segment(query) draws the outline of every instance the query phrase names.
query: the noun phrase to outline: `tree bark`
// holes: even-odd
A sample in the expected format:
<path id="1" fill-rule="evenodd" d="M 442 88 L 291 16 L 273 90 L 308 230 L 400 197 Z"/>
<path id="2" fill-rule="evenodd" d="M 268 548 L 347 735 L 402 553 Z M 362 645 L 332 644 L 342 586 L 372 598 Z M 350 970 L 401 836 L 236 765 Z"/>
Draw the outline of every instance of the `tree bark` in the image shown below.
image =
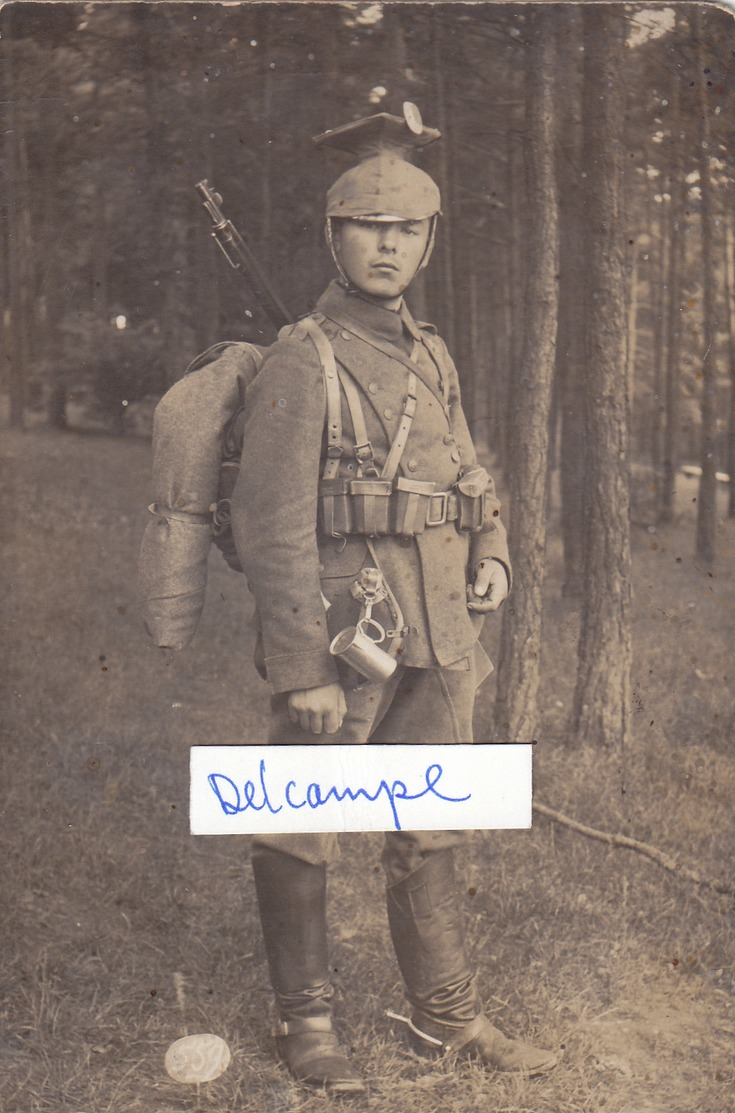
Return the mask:
<path id="1" fill-rule="evenodd" d="M 549 16 L 554 14 L 537 8 L 528 16 L 530 37 L 527 52 L 526 154 L 530 207 L 525 326 L 519 377 L 514 387 L 513 424 L 514 431 L 510 494 L 511 498 L 510 546 L 514 572 L 514 592 L 504 611 L 496 712 L 496 735 L 514 742 L 531 741 L 537 728 L 537 701 L 540 669 L 542 598 L 546 532 L 546 498 L 550 403 L 555 354 L 558 299 L 558 210 L 554 158 L 555 151 L 554 80 L 555 42 Z"/>
<path id="2" fill-rule="evenodd" d="M 436 9 L 432 14 L 433 54 L 435 63 L 437 118 L 437 125 L 443 137 L 439 147 L 439 180 L 444 214 L 439 222 L 437 232 L 437 244 L 441 273 L 441 300 L 445 313 L 441 330 L 451 353 L 456 351 L 456 308 L 453 261 L 453 224 L 448 215 L 451 211 L 451 174 L 447 146 L 448 117 L 446 87 L 442 60 L 444 56 L 444 24 L 441 12 Z"/>
<path id="3" fill-rule="evenodd" d="M 730 394 L 727 439 L 727 467 L 729 480 L 728 517 L 735 517 L 735 259 L 733 229 L 731 220 L 725 219 L 726 238 L 725 245 L 725 271 L 727 286 L 726 292 L 728 349 L 730 376 Z"/>
<path id="4" fill-rule="evenodd" d="M 569 56 L 565 51 L 564 61 L 567 71 L 561 80 L 557 79 L 560 131 L 557 154 L 560 208 L 560 257 L 559 320 L 556 359 L 556 388 L 560 422 L 560 464 L 561 522 L 564 552 L 564 579 L 562 589 L 563 597 L 582 598 L 584 556 L 583 499 L 585 468 L 585 437 L 583 400 L 584 360 L 583 339 L 579 319 L 579 307 L 583 300 L 584 278 L 582 241 L 580 224 L 582 163 L 580 114 L 581 110 L 580 75 L 575 68 L 569 69 Z M 578 40 L 581 31 L 580 12 L 571 5 L 556 13 L 567 42 Z"/>
<path id="5" fill-rule="evenodd" d="M 676 79 L 672 87 L 671 128 L 673 139 L 669 180 L 672 238 L 669 256 L 668 285 L 668 304 L 665 369 L 664 373 L 665 413 L 663 432 L 661 488 L 659 494 L 659 516 L 662 523 L 673 521 L 676 474 L 678 463 L 678 446 L 677 441 L 680 405 L 680 368 L 679 355 L 681 343 L 681 275 L 684 250 L 684 228 L 687 186 L 683 178 L 680 138 L 681 120 L 679 83 Z"/>
<path id="6" fill-rule="evenodd" d="M 587 475 L 585 486 L 586 553 L 585 584 L 573 721 L 577 740 L 606 744 L 627 742 L 630 729 L 631 683 L 630 610 L 631 606 L 628 457 L 629 408 L 626 353 L 626 313 L 622 205 L 622 58 L 624 46 L 624 15 L 608 5 L 583 10 L 584 46 L 584 164 L 587 172 L 584 215 L 588 267 L 584 311 L 587 371 L 586 395 Z"/>
<path id="7" fill-rule="evenodd" d="M 699 150 L 699 161 L 701 200 L 700 216 L 701 220 L 704 348 L 701 367 L 701 463 L 702 473 L 699 487 L 697 508 L 696 554 L 706 565 L 713 565 L 715 558 L 717 519 L 716 494 L 717 406 L 716 357 L 717 316 L 716 281 L 714 265 L 712 185 L 710 159 L 713 152 L 710 121 L 710 108 L 707 102 L 706 63 L 704 48 L 704 14 L 697 6 L 692 13 L 698 73 L 698 92 L 701 127 Z"/>
<path id="8" fill-rule="evenodd" d="M 30 240 L 30 215 L 28 209 L 30 182 L 22 176 L 27 169 L 21 119 L 16 106 L 18 91 L 15 87 L 14 65 L 16 44 L 13 39 L 12 8 L 5 13 L 2 47 L 4 83 L 4 120 L 7 185 L 7 219 L 5 223 L 5 255 L 6 261 L 4 323 L 6 372 L 9 392 L 11 428 L 22 429 L 25 422 L 26 390 L 29 356 L 30 309 L 32 302 L 30 295 L 30 262 L 32 247 Z"/>

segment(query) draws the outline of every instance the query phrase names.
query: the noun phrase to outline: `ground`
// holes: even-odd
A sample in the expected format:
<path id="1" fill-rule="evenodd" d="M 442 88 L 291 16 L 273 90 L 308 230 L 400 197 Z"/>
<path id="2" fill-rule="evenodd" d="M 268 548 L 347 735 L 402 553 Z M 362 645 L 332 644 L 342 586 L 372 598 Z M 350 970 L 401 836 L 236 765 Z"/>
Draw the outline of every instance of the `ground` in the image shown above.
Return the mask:
<path id="1" fill-rule="evenodd" d="M 207 607 L 192 647 L 174 656 L 149 645 L 136 608 L 135 563 L 149 497 L 150 445 L 143 439 L 57 433 L 40 428 L 3 436 L 2 593 L 6 624 L 2 807 L 4 837 L 0 1030 L 0 1109 L 7 1111 L 327 1111 L 338 1104 L 294 1086 L 272 1056 L 269 990 L 244 837 L 192 838 L 187 830 L 188 748 L 192 743 L 233 743 L 259 732 L 267 716 L 268 696 L 252 665 L 252 610 L 242 580 L 212 554 Z M 382 907 L 379 836 L 348 835 L 329 889 L 339 1021 L 344 1038 L 369 1076 L 370 1089 L 358 1108 L 377 1112 L 735 1111 L 734 898 L 686 880 L 633 852 L 597 843 L 537 815 L 530 831 L 476 833 L 460 873 L 469 941 L 490 1015 L 503 1029 L 564 1050 L 563 1063 L 549 1076 L 533 1081 L 416 1059 L 384 1010 L 405 1008 Z M 572 603 L 561 599 L 558 541 L 551 519 L 541 718 L 535 757 L 536 799 L 593 827 L 648 841 L 705 876 L 731 883 L 735 843 L 732 672 L 735 542 L 733 522 L 721 524 L 715 570 L 699 569 L 693 556 L 695 480 L 681 479 L 677 522 L 665 529 L 634 528 L 635 702 L 633 743 L 623 752 L 586 743 L 572 747 L 567 725 L 575 663 L 577 617 Z M 224 1076 L 198 1088 L 174 1083 L 163 1070 L 164 1051 L 181 1034 L 212 1030 L 228 1040 L 234 1059 Z M 478 710 L 479 737 L 490 741 L 491 680 Z M 491 654 L 497 642 L 497 624 L 486 633 Z"/>

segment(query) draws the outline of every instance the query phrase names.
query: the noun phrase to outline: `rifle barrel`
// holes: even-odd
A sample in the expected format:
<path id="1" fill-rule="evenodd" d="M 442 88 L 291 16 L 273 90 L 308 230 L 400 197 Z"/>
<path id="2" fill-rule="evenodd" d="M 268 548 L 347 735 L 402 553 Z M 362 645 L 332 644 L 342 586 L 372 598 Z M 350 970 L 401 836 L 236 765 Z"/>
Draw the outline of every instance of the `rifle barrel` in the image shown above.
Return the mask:
<path id="1" fill-rule="evenodd" d="M 266 314 L 277 330 L 293 321 L 292 316 L 276 291 L 272 286 L 249 245 L 232 221 L 225 216 L 221 208 L 223 198 L 210 187 L 208 181 L 204 179 L 196 184 L 195 188 L 203 199 L 203 206 L 213 224 L 212 235 L 225 255 L 233 269 L 238 270 L 248 283 L 259 306 Z"/>

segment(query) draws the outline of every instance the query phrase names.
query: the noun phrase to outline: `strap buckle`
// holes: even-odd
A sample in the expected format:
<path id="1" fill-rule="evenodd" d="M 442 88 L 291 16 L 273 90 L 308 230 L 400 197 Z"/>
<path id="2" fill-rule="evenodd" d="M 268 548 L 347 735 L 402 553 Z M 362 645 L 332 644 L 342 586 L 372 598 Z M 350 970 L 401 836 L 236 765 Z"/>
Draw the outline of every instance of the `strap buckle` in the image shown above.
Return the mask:
<path id="1" fill-rule="evenodd" d="M 426 522 L 426 526 L 436 526 L 444 524 L 447 520 L 448 502 L 449 492 L 436 492 L 430 496 L 430 500 Z M 434 500 L 439 500 L 439 507 L 438 516 L 434 516 Z"/>
<path id="2" fill-rule="evenodd" d="M 372 445 L 368 440 L 363 443 L 355 444 L 354 449 L 354 455 L 358 463 L 362 467 L 368 466 L 374 468 L 374 457 Z"/>

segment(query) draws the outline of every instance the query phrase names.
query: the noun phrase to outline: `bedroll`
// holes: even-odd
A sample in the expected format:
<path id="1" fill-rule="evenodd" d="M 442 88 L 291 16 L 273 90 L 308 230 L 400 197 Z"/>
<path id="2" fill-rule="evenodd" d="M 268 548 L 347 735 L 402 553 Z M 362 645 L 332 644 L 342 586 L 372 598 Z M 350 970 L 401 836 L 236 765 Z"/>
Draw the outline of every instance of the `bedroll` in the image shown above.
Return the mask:
<path id="1" fill-rule="evenodd" d="M 209 550 L 213 542 L 218 545 L 231 568 L 241 571 L 229 526 L 229 499 L 238 474 L 246 389 L 258 373 L 265 348 L 241 341 L 214 345 L 192 363 L 183 377 L 168 390 L 155 409 L 153 425 L 153 463 L 154 501 L 149 508 L 152 515 L 145 528 L 139 559 L 139 586 L 142 614 L 147 630 L 159 647 L 183 649 L 194 636 L 204 604 Z"/>

